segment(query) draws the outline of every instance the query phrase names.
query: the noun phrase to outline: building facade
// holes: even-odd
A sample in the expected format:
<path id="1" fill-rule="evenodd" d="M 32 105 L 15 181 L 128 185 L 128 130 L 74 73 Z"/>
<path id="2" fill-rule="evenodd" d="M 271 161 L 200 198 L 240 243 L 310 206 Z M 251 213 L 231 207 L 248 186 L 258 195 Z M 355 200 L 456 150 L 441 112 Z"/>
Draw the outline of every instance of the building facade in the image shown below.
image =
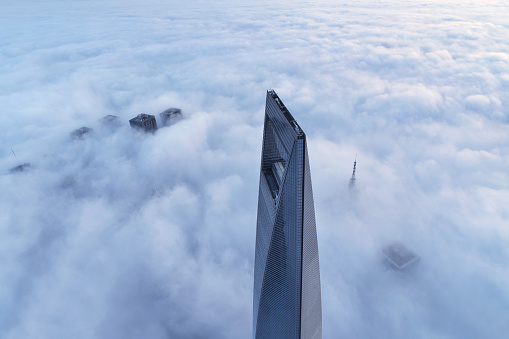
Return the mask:
<path id="1" fill-rule="evenodd" d="M 321 289 L 316 227 L 308 154 L 305 134 L 275 92 L 271 90 L 267 92 L 258 201 L 253 302 L 253 338 L 287 339 L 298 338 L 313 339 L 322 338 Z"/>

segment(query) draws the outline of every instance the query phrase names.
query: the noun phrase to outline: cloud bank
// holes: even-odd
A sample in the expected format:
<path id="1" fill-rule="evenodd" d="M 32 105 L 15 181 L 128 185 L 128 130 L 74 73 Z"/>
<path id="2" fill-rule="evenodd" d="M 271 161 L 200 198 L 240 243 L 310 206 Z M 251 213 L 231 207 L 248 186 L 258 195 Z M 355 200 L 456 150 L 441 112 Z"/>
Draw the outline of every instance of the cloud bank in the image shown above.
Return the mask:
<path id="1" fill-rule="evenodd" d="M 509 111 L 509 28 L 506 23 L 507 4 L 502 1 L 403 1 L 233 2 L 93 1 L 6 1 L 0 14 L 0 100 L 5 124 L 0 137 L 0 338 L 246 338 L 251 336 L 254 241 L 265 91 L 273 87 L 308 135 L 321 263 L 324 338 L 503 338 L 509 330 L 509 234 L 507 206 L 509 199 Z M 132 133 L 127 120 L 142 112 L 157 114 L 170 107 L 182 107 L 185 119 L 150 136 Z M 379 249 L 393 241 L 403 242 L 422 257 L 419 265 L 406 272 L 395 271 L 383 263 Z M 120 117 L 123 125 L 112 133 L 97 121 L 109 113 Z M 68 134 L 83 125 L 95 129 L 91 136 L 74 142 Z M 356 187 L 351 191 L 347 186 L 355 153 L 358 157 Z M 31 170 L 10 175 L 8 169 L 22 162 L 31 162 Z"/>

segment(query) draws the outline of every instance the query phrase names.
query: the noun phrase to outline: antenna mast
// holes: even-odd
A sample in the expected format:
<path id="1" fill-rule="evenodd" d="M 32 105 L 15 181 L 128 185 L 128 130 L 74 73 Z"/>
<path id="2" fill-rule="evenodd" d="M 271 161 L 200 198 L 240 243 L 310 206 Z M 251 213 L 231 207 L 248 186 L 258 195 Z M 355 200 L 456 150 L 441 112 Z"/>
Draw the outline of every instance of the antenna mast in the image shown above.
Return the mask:
<path id="1" fill-rule="evenodd" d="M 17 163 L 18 161 L 18 160 L 16 155 L 12 148 L 11 149 L 11 150 L 16 160 Z"/>
<path id="2" fill-rule="evenodd" d="M 351 177 L 349 185 L 350 187 L 351 188 L 355 186 L 355 182 L 356 178 L 355 179 L 356 165 L 356 160 L 357 154 L 356 154 L 353 167 L 352 177 Z"/>

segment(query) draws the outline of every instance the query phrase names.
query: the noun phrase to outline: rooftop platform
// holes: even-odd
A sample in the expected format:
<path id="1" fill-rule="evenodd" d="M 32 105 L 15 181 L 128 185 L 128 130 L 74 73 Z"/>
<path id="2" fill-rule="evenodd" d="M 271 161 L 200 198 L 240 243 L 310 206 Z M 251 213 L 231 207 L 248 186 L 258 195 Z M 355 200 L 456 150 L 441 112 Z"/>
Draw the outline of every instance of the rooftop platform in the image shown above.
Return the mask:
<path id="1" fill-rule="evenodd" d="M 272 90 L 268 90 L 268 94 L 272 97 L 285 117 L 297 134 L 297 135 L 301 136 L 305 134 L 303 132 L 302 130 L 295 119 L 286 107 L 275 91 L 271 89 Z"/>
<path id="2" fill-rule="evenodd" d="M 160 116 L 163 126 L 168 126 L 173 124 L 180 120 L 182 117 L 182 110 L 178 108 L 170 108 L 160 113 Z"/>
<path id="3" fill-rule="evenodd" d="M 31 167 L 30 163 L 24 163 L 20 165 L 14 167 L 9 170 L 9 173 L 14 173 L 23 172 L 27 170 Z"/>
<path id="4" fill-rule="evenodd" d="M 420 260 L 420 256 L 419 256 L 409 249 L 404 245 L 400 243 L 394 243 L 389 245 L 382 249 L 382 253 L 389 263 L 393 265 L 396 268 L 401 270 L 406 268 L 412 265 Z"/>
<path id="5" fill-rule="evenodd" d="M 120 127 L 121 126 L 121 122 L 119 117 L 114 115 L 108 115 L 100 119 L 100 121 L 102 125 L 111 129 L 114 130 Z"/>
<path id="6" fill-rule="evenodd" d="M 134 129 L 135 129 L 147 132 L 155 132 L 157 129 L 157 124 L 154 116 L 143 113 L 141 113 L 136 116 L 136 117 L 129 120 L 130 126 Z"/>

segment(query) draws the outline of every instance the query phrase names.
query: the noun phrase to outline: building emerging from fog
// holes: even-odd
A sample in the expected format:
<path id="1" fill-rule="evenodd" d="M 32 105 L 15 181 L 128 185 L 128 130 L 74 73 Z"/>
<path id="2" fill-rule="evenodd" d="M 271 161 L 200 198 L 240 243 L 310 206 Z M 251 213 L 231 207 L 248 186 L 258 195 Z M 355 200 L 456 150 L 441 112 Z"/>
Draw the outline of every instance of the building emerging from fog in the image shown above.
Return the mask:
<path id="1" fill-rule="evenodd" d="M 30 163 L 24 163 L 10 169 L 9 172 L 10 173 L 12 173 L 23 172 L 27 170 L 31 167 Z"/>
<path id="2" fill-rule="evenodd" d="M 414 264 L 420 260 L 420 257 L 409 249 L 404 245 L 400 243 L 394 243 L 387 246 L 382 250 L 382 253 L 388 262 L 394 267 L 398 269 L 402 270 Z"/>
<path id="3" fill-rule="evenodd" d="M 156 121 L 155 116 L 142 113 L 137 116 L 136 117 L 129 120 L 130 126 L 134 129 L 140 130 L 146 132 L 155 132 L 157 129 L 157 125 Z"/>
<path id="4" fill-rule="evenodd" d="M 81 139 L 83 139 L 90 134 L 93 130 L 93 129 L 84 126 L 80 128 L 75 130 L 70 134 L 72 139 L 76 140 Z"/>
<path id="5" fill-rule="evenodd" d="M 159 114 L 161 115 L 160 116 L 163 126 L 168 126 L 173 124 L 180 120 L 182 117 L 182 113 L 181 109 L 177 108 L 170 108 Z"/>
<path id="6" fill-rule="evenodd" d="M 275 92 L 271 90 L 267 92 L 258 204 L 254 282 L 253 313 L 253 338 L 278 338 L 282 339 L 303 338 L 322 338 L 320 273 L 312 188 L 306 140 L 306 136 Z"/>
<path id="7" fill-rule="evenodd" d="M 117 129 L 121 126 L 121 122 L 119 117 L 114 115 L 108 115 L 100 119 L 100 121 L 103 126 L 103 127 L 107 127 L 109 130 L 113 131 Z"/>

